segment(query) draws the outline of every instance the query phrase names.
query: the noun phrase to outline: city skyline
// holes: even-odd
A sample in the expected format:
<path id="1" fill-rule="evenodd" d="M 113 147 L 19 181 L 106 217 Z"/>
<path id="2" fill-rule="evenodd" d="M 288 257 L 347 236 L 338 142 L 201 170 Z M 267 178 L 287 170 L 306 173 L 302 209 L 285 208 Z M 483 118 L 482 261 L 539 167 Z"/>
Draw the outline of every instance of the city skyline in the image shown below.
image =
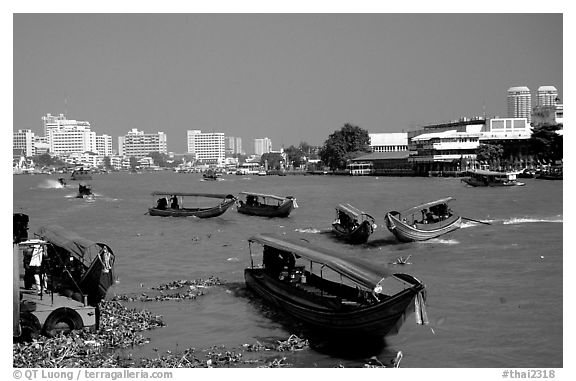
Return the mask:
<path id="1" fill-rule="evenodd" d="M 274 142 L 274 150 L 304 142 L 320 146 L 330 134 L 349 122 L 371 132 L 403 132 L 425 124 L 475 116 L 507 116 L 507 89 L 516 86 L 528 86 L 534 99 L 539 86 L 554 86 L 563 98 L 562 55 L 563 23 L 561 14 L 139 14 L 14 14 L 14 130 L 29 129 L 39 135 L 42 115 L 65 113 L 70 119 L 87 120 L 98 133 L 119 136 L 134 128 L 148 132 L 164 131 L 168 137 L 168 152 L 186 153 L 185 131 L 194 129 L 240 137 L 247 142 L 267 136 Z"/>

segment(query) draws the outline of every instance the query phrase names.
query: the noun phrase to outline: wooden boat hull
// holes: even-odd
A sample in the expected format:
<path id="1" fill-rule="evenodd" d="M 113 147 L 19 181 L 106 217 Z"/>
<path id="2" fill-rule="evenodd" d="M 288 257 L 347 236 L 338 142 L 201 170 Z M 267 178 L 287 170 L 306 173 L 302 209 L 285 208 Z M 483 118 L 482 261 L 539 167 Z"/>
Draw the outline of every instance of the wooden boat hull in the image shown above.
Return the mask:
<path id="1" fill-rule="evenodd" d="M 380 337 L 398 332 L 407 315 L 412 312 L 414 299 L 419 291 L 423 289 L 422 284 L 408 288 L 389 298 L 372 305 L 349 309 L 336 306 L 330 307 L 321 303 L 306 292 L 289 283 L 277 280 L 268 275 L 264 269 L 254 269 L 245 269 L 245 275 L 246 285 L 257 294 L 270 303 L 283 310 L 294 319 L 311 327 L 317 332 L 340 335 L 337 337 Z"/>
<path id="2" fill-rule="evenodd" d="M 422 241 L 435 238 L 460 228 L 462 220 L 460 216 L 452 216 L 446 220 L 435 223 L 427 224 L 416 224 L 416 227 L 408 225 L 390 213 L 387 213 L 385 217 L 387 227 L 395 236 L 399 241 L 403 242 Z"/>
<path id="3" fill-rule="evenodd" d="M 221 215 L 227 211 L 231 206 L 235 204 L 235 199 L 228 199 L 219 205 L 214 207 L 204 208 L 187 208 L 173 209 L 169 208 L 165 209 L 149 208 L 148 212 L 151 216 L 174 217 L 190 217 L 207 218 L 216 217 Z"/>
<path id="4" fill-rule="evenodd" d="M 369 237 L 373 232 L 374 229 L 370 221 L 364 221 L 358 226 L 352 230 L 347 229 L 339 223 L 332 223 L 333 230 L 339 237 L 351 243 L 357 244 L 366 243 Z"/>
<path id="5" fill-rule="evenodd" d="M 268 217 L 288 217 L 294 208 L 294 199 L 289 199 L 285 201 L 285 202 L 278 206 L 272 205 L 266 205 L 250 206 L 243 202 L 237 206 L 237 211 L 242 214 L 255 216 Z"/>

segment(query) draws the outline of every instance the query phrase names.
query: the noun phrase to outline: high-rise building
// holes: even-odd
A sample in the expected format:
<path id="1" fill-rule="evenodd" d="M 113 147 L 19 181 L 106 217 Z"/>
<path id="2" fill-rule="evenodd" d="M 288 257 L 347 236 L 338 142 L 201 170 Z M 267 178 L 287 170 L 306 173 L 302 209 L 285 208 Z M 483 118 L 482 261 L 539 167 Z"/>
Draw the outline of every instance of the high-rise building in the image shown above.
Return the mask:
<path id="1" fill-rule="evenodd" d="M 531 94 L 529 88 L 524 86 L 518 86 L 509 88 L 507 93 L 508 115 L 509 118 L 526 118 L 530 123 L 531 119 L 532 106 L 531 103 Z"/>
<path id="2" fill-rule="evenodd" d="M 242 154 L 242 139 L 239 137 L 226 136 L 225 139 L 225 151 L 227 155 L 240 154 Z"/>
<path id="3" fill-rule="evenodd" d="M 272 143 L 270 139 L 266 137 L 264 138 L 258 138 L 254 139 L 254 153 L 257 155 L 261 155 L 265 153 L 269 153 L 272 149 Z"/>
<path id="4" fill-rule="evenodd" d="M 557 89 L 553 86 L 540 86 L 537 91 L 537 106 L 554 106 L 558 103 L 558 93 Z"/>
<path id="5" fill-rule="evenodd" d="M 112 136 L 105 134 L 104 135 L 96 136 L 96 150 L 99 155 L 104 156 L 111 156 L 112 154 Z"/>
<path id="6" fill-rule="evenodd" d="M 152 134 L 145 133 L 136 129 L 132 129 L 124 136 L 119 136 L 118 141 L 119 148 L 118 146 L 119 155 L 129 157 L 142 158 L 147 156 L 152 152 L 158 152 L 167 154 L 167 135 L 163 132 L 159 132 Z"/>
<path id="7" fill-rule="evenodd" d="M 35 137 L 33 132 L 28 129 L 20 130 L 13 133 L 13 149 L 22 149 L 26 157 L 30 157 L 35 154 L 34 149 L 34 141 Z"/>
<path id="8" fill-rule="evenodd" d="M 59 114 L 58 116 L 54 116 L 49 113 L 42 117 L 42 125 L 44 136 L 49 137 L 51 131 L 61 129 L 67 127 L 82 127 L 85 129 L 91 129 L 90 123 L 86 121 L 70 120 L 63 114 Z"/>
<path id="9" fill-rule="evenodd" d="M 58 155 L 65 155 L 73 153 L 80 153 L 88 151 L 94 152 L 96 149 L 96 136 L 95 132 L 91 131 L 89 125 L 88 127 L 81 125 L 68 125 L 50 129 L 48 135 L 48 140 L 51 153 Z"/>
<path id="10" fill-rule="evenodd" d="M 206 133 L 202 133 L 201 130 L 187 130 L 187 153 L 196 155 L 196 159 L 208 163 L 218 163 L 223 161 L 225 157 L 225 137 L 224 133 L 214 132 Z"/>

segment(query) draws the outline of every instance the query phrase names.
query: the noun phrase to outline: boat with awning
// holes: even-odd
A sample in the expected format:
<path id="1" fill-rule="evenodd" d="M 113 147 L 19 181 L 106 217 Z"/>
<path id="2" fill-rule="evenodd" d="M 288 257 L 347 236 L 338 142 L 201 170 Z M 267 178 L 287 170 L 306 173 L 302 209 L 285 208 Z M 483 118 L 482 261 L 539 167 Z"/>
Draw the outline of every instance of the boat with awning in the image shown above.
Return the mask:
<path id="1" fill-rule="evenodd" d="M 374 217 L 363 211 L 349 204 L 339 204 L 336 208 L 336 217 L 332 224 L 333 231 L 340 237 L 354 244 L 367 242 L 369 237 L 377 226 Z"/>
<path id="2" fill-rule="evenodd" d="M 240 192 L 237 210 L 240 213 L 248 215 L 267 217 L 288 217 L 294 208 L 298 208 L 298 205 L 294 196 L 280 196 L 269 194 L 249 192 Z"/>
<path id="3" fill-rule="evenodd" d="M 148 213 L 152 216 L 175 217 L 190 217 L 207 218 L 216 217 L 221 215 L 236 203 L 236 197 L 230 194 L 194 193 L 196 192 L 175 192 L 155 191 L 151 193 L 155 200 L 156 205 L 148 209 Z M 191 198 L 197 200 L 198 198 L 219 199 L 219 203 L 215 205 L 199 206 L 192 207 L 184 205 L 186 200 Z"/>

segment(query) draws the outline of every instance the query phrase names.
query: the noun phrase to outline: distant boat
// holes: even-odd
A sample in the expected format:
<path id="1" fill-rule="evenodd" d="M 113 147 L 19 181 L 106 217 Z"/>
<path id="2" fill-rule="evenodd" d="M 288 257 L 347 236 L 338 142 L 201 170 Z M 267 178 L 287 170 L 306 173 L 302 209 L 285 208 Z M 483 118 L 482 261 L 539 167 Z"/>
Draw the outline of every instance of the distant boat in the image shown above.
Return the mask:
<path id="1" fill-rule="evenodd" d="M 469 171 L 469 177 L 461 180 L 467 184 L 474 187 L 489 187 L 512 186 L 524 186 L 525 183 L 517 181 L 517 172 L 501 172 L 481 170 Z"/>
<path id="2" fill-rule="evenodd" d="M 228 194 L 185 193 L 181 192 L 153 192 L 152 196 L 162 196 L 156 201 L 156 205 L 148 209 L 148 213 L 152 216 L 173 217 L 189 217 L 208 218 L 220 216 L 236 203 L 236 196 Z M 216 205 L 207 207 L 184 207 L 183 204 L 184 197 L 200 197 L 221 199 L 220 203 Z M 171 203 L 169 206 L 167 198 L 170 198 Z"/>
<path id="3" fill-rule="evenodd" d="M 554 180 L 563 180 L 563 167 L 561 166 L 551 166 L 540 171 L 536 176 L 537 179 Z"/>
<path id="4" fill-rule="evenodd" d="M 394 234 L 398 240 L 402 242 L 423 241 L 440 236 L 457 229 L 461 227 L 462 218 L 454 214 L 448 206 L 448 203 L 454 199 L 449 197 L 416 206 L 400 212 L 392 211 L 385 215 L 385 219 L 388 230 Z"/>
<path id="5" fill-rule="evenodd" d="M 91 189 L 91 186 L 83 183 L 81 183 L 79 184 L 78 193 L 76 197 L 77 198 L 92 198 L 95 196 L 94 195 Z"/>
<path id="6" fill-rule="evenodd" d="M 288 217 L 292 210 L 298 207 L 296 200 L 293 196 L 288 196 L 284 197 L 273 195 L 248 192 L 240 192 L 240 196 L 245 199 L 238 202 L 237 211 L 242 214 L 266 217 Z"/>
<path id="7" fill-rule="evenodd" d="M 298 322 L 312 329 L 314 333 L 342 339 L 349 338 L 362 339 L 379 338 L 389 334 L 396 334 L 408 315 L 416 310 L 416 321 L 420 324 L 427 324 L 425 305 L 425 287 L 423 283 L 411 275 L 394 272 L 387 268 L 305 243 L 301 240 L 290 239 L 270 234 L 259 234 L 249 239 L 251 266 L 244 270 L 246 286 L 265 300 L 283 311 Z M 262 259 L 262 266 L 255 265 L 254 257 Z"/>
<path id="8" fill-rule="evenodd" d="M 215 171 L 211 169 L 209 169 L 203 173 L 203 176 L 204 180 L 217 180 L 221 175 Z"/>
<path id="9" fill-rule="evenodd" d="M 71 180 L 92 180 L 92 176 L 90 172 L 91 171 L 86 170 L 83 168 L 78 168 L 73 171 L 71 175 Z"/>
<path id="10" fill-rule="evenodd" d="M 365 243 L 376 227 L 375 220 L 372 216 L 364 212 L 349 204 L 339 204 L 336 208 L 336 218 L 332 225 L 333 231 L 342 238 L 354 244 Z"/>

